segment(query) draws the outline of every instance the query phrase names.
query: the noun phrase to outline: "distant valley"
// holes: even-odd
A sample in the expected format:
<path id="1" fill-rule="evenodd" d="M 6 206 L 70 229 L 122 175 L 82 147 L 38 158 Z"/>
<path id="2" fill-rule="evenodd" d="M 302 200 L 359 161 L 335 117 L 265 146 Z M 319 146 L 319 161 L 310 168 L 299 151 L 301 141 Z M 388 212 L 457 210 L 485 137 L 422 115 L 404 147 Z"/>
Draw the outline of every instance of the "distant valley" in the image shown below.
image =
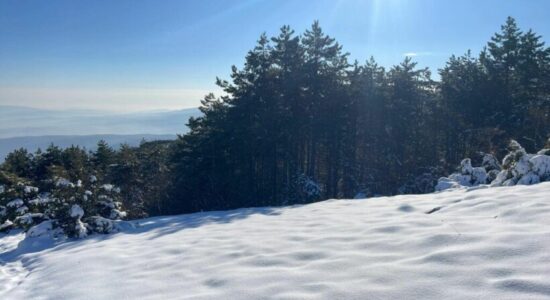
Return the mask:
<path id="1" fill-rule="evenodd" d="M 79 145 L 89 150 L 93 150 L 98 141 L 103 139 L 115 148 L 124 143 L 131 145 L 138 145 L 142 141 L 175 139 L 178 134 L 184 134 L 187 130 L 187 122 L 190 117 L 200 115 L 200 111 L 196 108 L 173 111 L 162 111 L 127 113 L 118 113 L 82 110 L 75 110 L 55 111 L 13 106 L 0 106 L 0 161 L 2 161 L 9 152 L 22 147 L 32 152 L 39 148 L 43 149 L 48 147 L 51 143 L 61 147 L 67 147 L 73 145 Z"/>

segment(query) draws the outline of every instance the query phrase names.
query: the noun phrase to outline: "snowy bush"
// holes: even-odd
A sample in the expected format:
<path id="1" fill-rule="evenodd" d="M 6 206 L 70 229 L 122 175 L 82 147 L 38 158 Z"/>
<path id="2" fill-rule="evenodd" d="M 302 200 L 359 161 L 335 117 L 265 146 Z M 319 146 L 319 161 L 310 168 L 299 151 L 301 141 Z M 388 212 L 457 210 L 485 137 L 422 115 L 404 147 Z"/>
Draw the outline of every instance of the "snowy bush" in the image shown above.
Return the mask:
<path id="1" fill-rule="evenodd" d="M 443 173 L 441 168 L 434 167 L 430 168 L 425 168 L 421 174 L 417 176 L 413 177 L 402 185 L 398 190 L 398 194 L 423 194 L 432 192 L 438 181 L 439 176 Z"/>
<path id="2" fill-rule="evenodd" d="M 495 180 L 491 184 L 491 186 L 512 186 L 518 184 L 528 185 L 550 180 L 550 156 L 542 154 L 527 154 L 524 148 L 515 141 L 512 141 L 510 145 L 510 153 L 505 156 L 502 163 L 503 167 L 502 171 L 497 176 Z M 546 149 L 539 151 L 539 153 L 547 153 Z"/>
<path id="3" fill-rule="evenodd" d="M 56 229 L 71 237 L 82 238 L 93 232 L 102 233 L 109 233 L 117 230 L 116 221 L 125 217 L 125 212 L 121 209 L 120 194 L 120 189 L 110 184 L 98 184 L 96 177 L 90 177 L 85 183 L 80 180 L 72 182 L 64 178 L 57 178 L 53 181 L 53 187 L 48 193 L 40 193 L 38 188 L 20 183 L 16 184 L 12 187 L 3 186 L 0 195 L 0 230 L 8 230 L 14 228 L 20 228 L 28 231 L 28 236 L 36 236 Z"/>
<path id="4" fill-rule="evenodd" d="M 290 186 L 286 187 L 287 198 L 286 202 L 291 203 L 308 203 L 316 201 L 320 199 L 322 194 L 321 188 L 317 182 L 303 173 L 297 173 L 291 181 Z"/>
<path id="5" fill-rule="evenodd" d="M 120 193 L 119 189 L 110 184 L 98 184 L 96 177 L 91 177 L 86 184 L 79 180 L 75 184 L 62 178 L 58 179 L 51 195 L 52 203 L 49 207 L 50 215 L 56 220 L 57 226 L 61 227 L 68 236 L 82 238 L 93 232 L 104 233 L 109 233 L 117 230 L 116 226 L 111 226 L 108 231 L 103 227 L 96 226 L 96 218 L 100 217 L 111 221 L 121 219 L 125 217 L 125 213 L 121 210 Z"/>
<path id="6" fill-rule="evenodd" d="M 435 190 L 439 191 L 452 188 L 469 187 L 487 184 L 494 186 L 511 186 L 519 184 L 528 185 L 550 180 L 550 158 L 548 149 L 544 149 L 535 154 L 528 154 L 522 146 L 516 141 L 512 140 L 509 146 L 509 153 L 504 157 L 501 166 L 493 155 L 485 155 L 481 167 L 472 167 L 471 160 L 467 158 L 462 161 L 458 171 L 452 174 L 447 177 L 443 177 L 438 180 Z"/>
<path id="7" fill-rule="evenodd" d="M 462 186 L 469 187 L 478 185 L 483 184 L 487 184 L 490 177 L 486 168 L 482 166 L 480 167 L 473 167 L 469 158 L 467 158 L 462 160 L 459 167 L 457 172 L 453 173 L 447 177 L 443 177 L 439 179 L 435 189 L 437 191 L 453 188 L 462 187 Z M 490 154 L 486 154 L 483 160 L 485 162 L 490 162 L 492 163 L 497 160 Z M 489 164 L 493 167 L 498 167 L 498 165 Z"/>
<path id="8" fill-rule="evenodd" d="M 32 201 L 40 197 L 38 188 L 25 184 L 27 183 L 19 182 L 11 186 L 2 186 L 0 197 L 0 230 L 5 231 L 15 227 L 26 229 L 38 222 L 45 218 L 38 208 Z"/>

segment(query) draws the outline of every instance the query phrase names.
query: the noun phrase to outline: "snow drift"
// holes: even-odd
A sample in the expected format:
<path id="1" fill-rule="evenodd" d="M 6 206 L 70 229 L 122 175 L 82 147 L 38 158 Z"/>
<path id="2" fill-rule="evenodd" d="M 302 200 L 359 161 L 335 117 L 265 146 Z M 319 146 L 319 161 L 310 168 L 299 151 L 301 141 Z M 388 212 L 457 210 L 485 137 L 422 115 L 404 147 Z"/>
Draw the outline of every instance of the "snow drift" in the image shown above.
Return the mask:
<path id="1" fill-rule="evenodd" d="M 468 191 L 464 189 L 424 195 L 412 195 L 355 200 L 331 200 L 308 205 L 277 208 L 259 208 L 152 218 L 123 223 L 121 232 L 110 235 L 93 235 L 83 240 L 55 241 L 46 236 L 23 239 L 23 234 L 0 235 L 0 299 L 307 299 L 549 299 L 550 293 L 550 182 L 529 186 L 484 188 Z"/>

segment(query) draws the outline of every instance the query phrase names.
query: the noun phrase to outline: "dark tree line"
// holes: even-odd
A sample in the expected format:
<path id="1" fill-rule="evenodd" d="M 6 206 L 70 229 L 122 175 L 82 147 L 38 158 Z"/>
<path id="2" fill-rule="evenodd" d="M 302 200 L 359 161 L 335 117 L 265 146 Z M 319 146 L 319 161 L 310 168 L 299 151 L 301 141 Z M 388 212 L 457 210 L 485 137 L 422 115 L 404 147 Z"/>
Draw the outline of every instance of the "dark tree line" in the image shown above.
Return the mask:
<path id="1" fill-rule="evenodd" d="M 223 96 L 208 95 L 202 101 L 202 116 L 190 119 L 188 124 L 190 131 L 173 142 L 146 143 L 137 148 L 124 147 L 116 152 L 105 145 L 90 154 L 76 147 L 63 150 L 49 149 L 28 160 L 22 150 L 12 153 L 1 167 L 4 172 L 27 178 L 42 178 L 46 172 L 67 172 L 67 176 L 79 177 L 81 171 L 89 168 L 120 186 L 127 206 L 136 207 L 134 215 L 178 213 L 243 207 L 305 203 L 330 198 L 350 198 L 360 193 L 364 196 L 431 192 L 438 178 L 466 157 L 480 157 L 480 151 L 500 155 L 510 139 L 517 139 L 529 152 L 542 148 L 550 132 L 550 50 L 534 31 L 522 32 L 510 17 L 477 56 L 468 51 L 463 56 L 452 56 L 439 72 L 440 80 L 432 80 L 430 70 L 420 68 L 409 58 L 387 70 L 371 58 L 363 63 L 349 61 L 340 44 L 323 32 L 317 22 L 299 36 L 289 26 L 283 26 L 278 35 L 270 38 L 263 34 L 254 48 L 248 52 L 243 68 L 232 67 L 230 80 L 217 79 L 217 84 L 225 91 Z"/>
<path id="2" fill-rule="evenodd" d="M 363 64 L 348 61 L 347 55 L 335 40 L 323 33 L 317 22 L 300 37 L 285 25 L 276 37 L 261 36 L 256 47 L 247 54 L 244 68 L 232 68 L 231 81 L 217 80 L 227 95 L 217 98 L 210 94 L 203 100 L 201 109 L 204 116 L 189 121 L 191 132 L 178 140 L 173 157 L 175 188 L 174 200 L 179 198 L 183 211 L 304 202 L 336 197 L 352 197 L 359 192 L 366 194 L 391 194 L 399 192 L 427 192 L 440 174 L 456 164 L 465 156 L 475 156 L 477 151 L 498 152 L 513 137 L 532 150 L 542 148 L 550 131 L 550 50 L 533 31 L 521 32 L 513 19 L 509 18 L 500 33 L 495 34 L 484 50 L 475 58 L 469 50 L 464 56 L 451 57 L 445 67 L 439 70 L 441 81 L 433 81 L 429 69 L 421 69 L 409 58 L 387 70 L 377 64 L 373 57 Z M 321 193 L 312 195 L 304 192 L 304 177 L 318 184 Z"/>

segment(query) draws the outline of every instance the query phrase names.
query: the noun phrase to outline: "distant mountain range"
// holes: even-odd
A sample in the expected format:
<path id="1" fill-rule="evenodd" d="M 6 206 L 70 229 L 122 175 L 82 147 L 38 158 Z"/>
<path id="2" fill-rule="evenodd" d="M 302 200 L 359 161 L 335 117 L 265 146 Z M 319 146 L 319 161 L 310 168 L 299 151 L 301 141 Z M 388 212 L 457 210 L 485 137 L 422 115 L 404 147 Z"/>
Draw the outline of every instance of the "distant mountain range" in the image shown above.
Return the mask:
<path id="1" fill-rule="evenodd" d="M 79 145 L 93 151 L 98 141 L 102 139 L 116 147 L 123 143 L 127 143 L 131 145 L 138 145 L 143 139 L 148 141 L 157 140 L 175 139 L 176 135 L 185 133 L 188 129 L 186 125 L 189 117 L 200 115 L 200 111 L 196 108 L 173 111 L 160 111 L 129 113 L 120 113 L 86 110 L 72 110 L 56 111 L 14 106 L 0 106 L 0 163 L 7 154 L 15 149 L 23 147 L 33 152 L 39 148 L 45 149 L 51 143 L 61 147 L 66 147 L 72 145 Z"/>

